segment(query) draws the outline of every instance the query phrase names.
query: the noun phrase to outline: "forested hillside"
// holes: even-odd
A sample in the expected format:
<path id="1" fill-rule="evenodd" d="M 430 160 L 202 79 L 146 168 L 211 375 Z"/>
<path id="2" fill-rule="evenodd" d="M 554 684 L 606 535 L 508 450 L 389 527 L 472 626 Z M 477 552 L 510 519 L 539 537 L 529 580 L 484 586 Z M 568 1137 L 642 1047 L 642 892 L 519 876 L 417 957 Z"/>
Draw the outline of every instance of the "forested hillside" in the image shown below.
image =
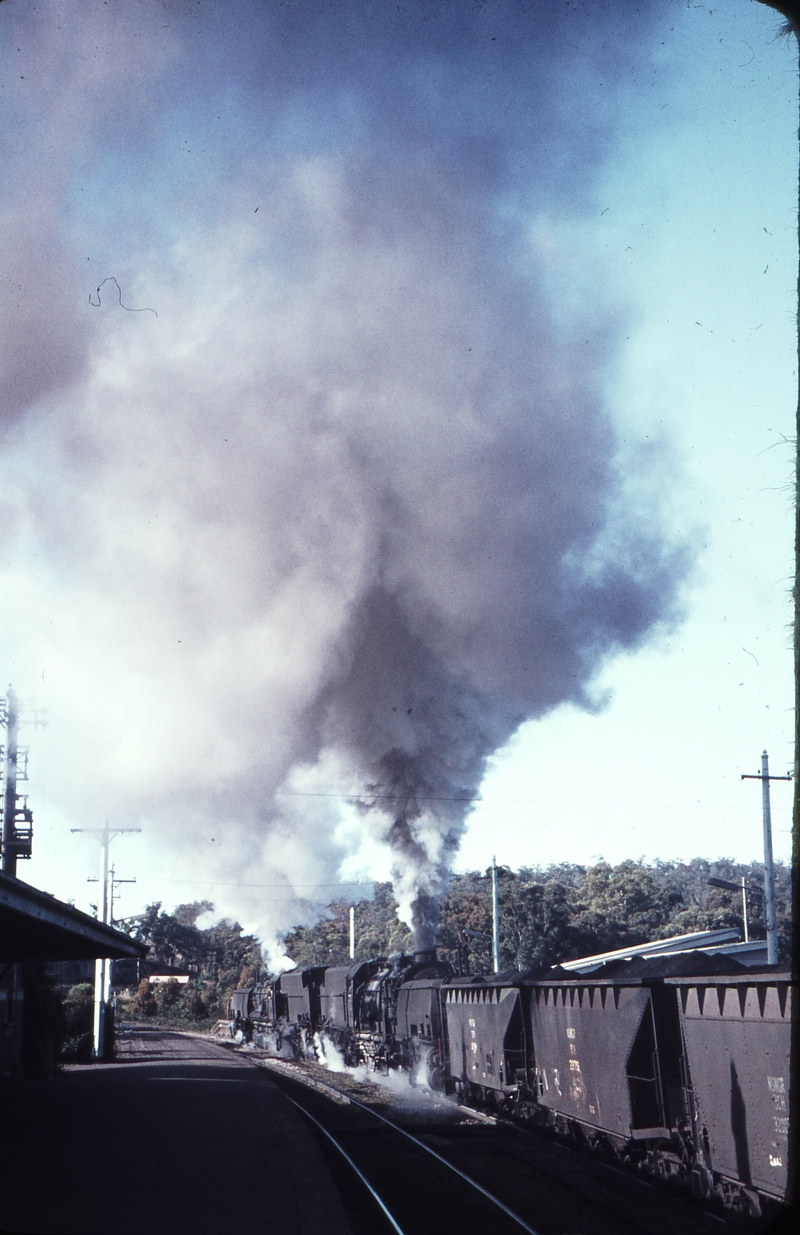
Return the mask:
<path id="1" fill-rule="evenodd" d="M 741 894 L 709 886 L 710 877 L 736 882 L 744 875 L 753 888 L 763 888 L 763 868 L 757 863 L 746 865 L 724 860 L 693 859 L 690 863 L 625 861 L 613 867 L 604 861 L 588 867 L 572 864 L 498 870 L 501 968 L 525 969 L 695 930 L 733 926 L 743 929 Z M 130 926 L 133 933 L 151 946 L 149 960 L 168 972 L 171 967 L 192 974 L 189 984 L 163 983 L 152 987 L 145 979 L 125 1013 L 171 1022 L 206 1021 L 226 1014 L 231 990 L 254 983 L 264 967 L 259 941 L 226 919 L 202 930 L 196 920 L 214 907 L 207 901 L 178 906 L 170 915 L 154 903 Z M 472 972 L 491 971 L 491 871 L 455 875 L 443 904 L 438 939 L 440 956 L 459 967 L 459 947 Z M 411 934 L 398 918 L 390 883 L 375 883 L 372 896 L 355 903 L 356 956 L 361 959 L 412 950 Z M 314 926 L 298 926 L 286 935 L 286 953 L 301 966 L 349 963 L 349 900 L 332 901 L 325 915 Z M 784 864 L 775 865 L 780 957 L 790 958 L 790 871 Z M 762 896 L 748 897 L 750 937 L 764 938 Z"/>
<path id="2" fill-rule="evenodd" d="M 728 860 L 709 861 L 697 858 L 687 863 L 672 861 L 649 864 L 627 860 L 613 867 L 604 861 L 588 867 L 567 863 L 548 866 L 498 870 L 500 954 L 501 968 L 528 968 L 696 930 L 733 926 L 743 929 L 741 894 L 708 886 L 709 877 L 738 882 L 743 874 L 754 888 L 763 888 L 763 867 L 758 863 L 738 864 Z M 443 905 L 438 939 L 440 955 L 458 966 L 458 945 L 467 939 L 472 972 L 491 970 L 491 877 L 489 871 L 455 875 Z M 362 900 L 355 905 L 356 957 L 383 955 L 411 948 L 411 933 L 398 921 L 390 884 L 375 883 L 374 898 Z M 333 901 L 326 917 L 312 927 L 299 926 L 286 936 L 286 951 L 300 965 L 345 963 L 349 955 L 349 901 Z M 775 868 L 780 957 L 790 957 L 790 870 L 780 862 Z M 748 896 L 750 938 L 764 938 L 763 897 Z"/>

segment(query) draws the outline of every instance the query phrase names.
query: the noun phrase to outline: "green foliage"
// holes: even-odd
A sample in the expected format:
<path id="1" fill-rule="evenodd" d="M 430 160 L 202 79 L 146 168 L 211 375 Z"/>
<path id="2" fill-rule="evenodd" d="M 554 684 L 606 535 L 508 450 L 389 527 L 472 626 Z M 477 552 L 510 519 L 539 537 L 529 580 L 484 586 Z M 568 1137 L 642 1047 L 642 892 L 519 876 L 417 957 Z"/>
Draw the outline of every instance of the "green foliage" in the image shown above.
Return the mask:
<path id="1" fill-rule="evenodd" d="M 205 996 L 206 992 L 201 982 L 179 983 L 175 978 L 167 982 L 155 984 L 152 991 L 152 1002 L 155 1006 L 153 1014 L 168 1022 L 190 1022 L 202 1021 L 208 1018 L 208 1007 Z"/>
<path id="2" fill-rule="evenodd" d="M 207 977 L 210 984 L 205 1000 L 208 1016 L 226 1017 L 231 992 L 238 987 L 252 983 L 264 968 L 260 942 L 253 936 L 243 934 L 240 924 L 224 919 L 201 934 L 207 936 L 209 947 L 206 968 L 200 976 Z"/>
<path id="3" fill-rule="evenodd" d="M 656 862 L 652 868 L 655 880 L 683 898 L 674 919 L 678 925 L 673 933 L 729 926 L 735 926 L 743 931 L 742 897 L 740 892 L 708 887 L 707 880 L 712 877 L 738 883 L 743 875 L 748 886 L 758 890 L 761 895 L 748 895 L 748 912 L 749 932 L 752 939 L 765 939 L 764 904 L 763 897 L 764 875 L 763 862 L 737 863 L 730 859 L 709 860 L 696 858 L 687 863 L 676 862 Z M 792 904 L 790 867 L 777 861 L 774 867 L 779 960 L 790 961 L 792 953 L 791 934 Z"/>
<path id="4" fill-rule="evenodd" d="M 214 1002 L 213 985 L 198 980 L 180 984 L 176 979 L 151 984 L 145 977 L 140 983 L 135 996 L 124 1014 L 135 1019 L 149 1019 L 158 1024 L 183 1026 L 200 1024 L 209 1018 L 209 1005 Z"/>
<path id="5" fill-rule="evenodd" d="M 500 969 L 529 969 L 692 931 L 733 926 L 743 931 L 741 894 L 707 886 L 711 876 L 736 882 L 745 874 L 748 884 L 763 888 L 763 868 L 759 863 L 739 864 L 729 860 L 693 859 L 690 863 L 626 861 L 613 866 L 603 860 L 589 867 L 565 863 L 542 868 L 498 869 Z M 492 971 L 491 871 L 459 874 L 452 879 L 442 907 L 438 939 L 439 956 L 458 966 L 467 944 L 471 972 Z M 375 883 L 373 899 L 360 901 L 355 907 L 357 957 L 380 956 L 412 949 L 410 932 L 398 921 L 390 884 Z M 349 904 L 337 900 L 328 907 L 328 916 L 313 926 L 298 926 L 285 937 L 286 952 L 301 966 L 346 963 L 349 957 Z M 789 869 L 779 862 L 776 866 L 776 895 L 780 958 L 787 961 L 791 954 L 791 889 Z M 753 895 L 747 904 L 751 939 L 765 938 L 762 901 Z"/>
<path id="6" fill-rule="evenodd" d="M 92 1059 L 94 1004 L 94 988 L 89 982 L 71 986 L 63 1000 L 64 1034 L 59 1057 L 65 1062 L 89 1063 Z"/>
<path id="7" fill-rule="evenodd" d="M 213 912 L 214 907 L 213 903 L 207 900 L 202 900 L 190 903 L 178 905 L 174 911 L 172 917 L 181 925 L 189 927 L 195 926 L 198 918 L 208 912 Z"/>
<path id="8" fill-rule="evenodd" d="M 197 928 L 196 921 L 203 914 L 213 911 L 213 904 L 207 900 L 177 906 L 173 914 L 162 912 L 160 902 L 149 905 L 138 922 L 134 936 L 150 945 L 149 959 L 167 971 L 171 968 L 188 970 L 193 978 L 187 985 L 174 982 L 152 984 L 143 979 L 126 1014 L 135 1017 L 154 1018 L 163 1023 L 201 1022 L 213 1018 L 226 1016 L 231 991 L 238 986 L 254 983 L 263 966 L 260 943 L 254 936 L 243 934 L 240 924 L 225 919 L 205 929 Z"/>
<path id="9" fill-rule="evenodd" d="M 411 932 L 397 918 L 397 903 L 394 899 L 391 884 L 375 882 L 373 898 L 360 900 L 355 906 L 356 940 L 355 938 L 356 957 L 385 956 L 408 950 L 412 947 Z M 312 926 L 297 926 L 286 935 L 284 942 L 287 954 L 302 968 L 318 965 L 343 965 L 349 963 L 349 902 L 337 900 L 328 905 L 327 916 Z"/>
<path id="10" fill-rule="evenodd" d="M 738 864 L 730 860 L 693 859 L 689 863 L 626 861 L 613 866 L 603 860 L 587 867 L 568 863 L 519 869 L 498 868 L 500 969 L 529 969 L 690 931 L 743 925 L 740 893 L 708 887 L 711 876 L 737 882 L 743 874 L 753 887 L 763 887 L 763 867 L 758 863 Z M 149 906 L 139 921 L 137 936 L 151 945 L 151 959 L 166 968 L 186 969 L 193 975 L 189 984 L 142 982 L 126 1014 L 174 1025 L 200 1025 L 226 1015 L 232 990 L 255 983 L 263 967 L 260 944 L 237 923 L 225 919 L 204 930 L 197 928 L 198 917 L 214 909 L 209 901 L 196 901 L 165 914 L 159 902 Z M 454 876 L 442 905 L 438 941 L 439 955 L 458 968 L 467 947 L 471 972 L 492 971 L 491 872 L 474 871 Z M 373 896 L 355 904 L 356 956 L 361 959 L 412 951 L 412 934 L 399 920 L 391 883 L 374 883 Z M 301 967 L 349 963 L 349 902 L 337 899 L 315 925 L 294 927 L 285 938 L 286 953 Z M 92 987 L 73 988 L 64 1005 L 74 1052 L 91 1046 Z M 791 889 L 789 868 L 775 864 L 780 957 L 788 960 L 791 946 Z M 750 938 L 764 938 L 763 905 L 757 897 L 749 898 Z M 81 1007 L 89 1008 L 87 1026 L 79 1033 Z"/>
<path id="11" fill-rule="evenodd" d="M 183 967 L 202 966 L 206 963 L 209 946 L 207 938 L 208 932 L 199 930 L 194 923 L 210 902 L 197 902 L 193 905 L 183 905 L 172 915 L 161 911 L 161 903 L 157 902 L 148 906 L 138 923 L 133 936 L 150 946 L 150 959 L 168 967 Z"/>
<path id="12" fill-rule="evenodd" d="M 569 896 L 570 888 L 543 872 L 523 869 L 516 874 L 504 866 L 498 869 L 498 886 L 500 969 L 525 969 L 551 964 L 574 950 L 577 935 L 572 921 Z M 484 873 L 470 872 L 453 879 L 443 906 L 439 938 L 439 954 L 459 968 L 459 942 L 462 946 L 461 962 L 465 959 L 464 943 L 469 953 L 469 966 L 472 972 L 486 972 L 492 970 L 491 870 Z"/>

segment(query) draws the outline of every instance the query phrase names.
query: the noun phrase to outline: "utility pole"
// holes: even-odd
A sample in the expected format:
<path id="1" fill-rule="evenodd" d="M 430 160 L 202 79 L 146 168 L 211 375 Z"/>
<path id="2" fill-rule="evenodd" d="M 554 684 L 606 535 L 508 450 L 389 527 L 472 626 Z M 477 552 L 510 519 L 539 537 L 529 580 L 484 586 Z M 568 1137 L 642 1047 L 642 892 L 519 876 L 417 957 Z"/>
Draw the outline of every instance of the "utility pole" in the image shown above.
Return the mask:
<path id="1" fill-rule="evenodd" d="M 17 784 L 19 780 L 27 781 L 28 748 L 18 746 L 18 731 L 21 720 L 20 709 L 15 690 L 9 685 L 5 698 L 0 699 L 0 724 L 5 730 L 5 742 L 2 748 L 2 770 L 3 782 L 2 805 L 2 872 L 15 877 L 17 860 L 32 858 L 32 813 L 28 806 L 28 796 L 17 794 Z M 42 727 L 46 724 L 38 710 L 33 710 L 34 724 Z"/>
<path id="2" fill-rule="evenodd" d="M 765 917 L 767 940 L 767 960 L 770 965 L 777 964 L 778 958 L 774 881 L 774 871 L 772 841 L 770 793 L 769 780 L 778 780 L 791 781 L 791 773 L 784 776 L 770 776 L 767 750 L 762 753 L 762 769 L 760 774 L 742 774 L 741 779 L 759 779 L 762 783 L 762 806 L 764 853 L 764 883 Z"/>
<path id="3" fill-rule="evenodd" d="M 352 961 L 355 957 L 355 913 L 354 906 L 351 906 L 349 913 L 349 954 Z"/>
<path id="4" fill-rule="evenodd" d="M 93 1057 L 99 1061 L 105 1061 L 107 1040 L 105 1020 L 110 991 L 111 963 L 108 958 L 97 958 L 95 965 L 94 1018 L 93 1029 Z M 88 832 L 99 836 L 101 841 L 100 890 L 98 901 L 98 919 L 102 922 L 110 925 L 111 911 L 111 899 L 109 895 L 109 878 L 108 853 L 110 841 L 120 834 L 141 833 L 141 828 L 110 828 L 106 820 L 102 829 L 92 829 L 74 828 L 70 829 L 72 833 Z"/>
<path id="5" fill-rule="evenodd" d="M 747 884 L 746 876 L 742 875 L 739 883 L 719 878 L 709 878 L 706 883 L 711 886 L 733 891 L 741 890 L 743 911 L 744 941 L 749 943 L 749 932 L 747 898 L 748 891 L 752 895 L 763 899 L 764 895 L 763 889 L 759 889 Z"/>
<path id="6" fill-rule="evenodd" d="M 110 889 L 110 901 L 109 924 L 113 926 L 117 925 L 114 915 L 114 901 L 119 898 L 116 889 L 120 884 L 127 883 L 136 883 L 136 878 L 125 878 L 117 877 L 115 873 L 115 867 L 113 862 L 110 869 L 109 885 Z M 94 877 L 87 877 L 87 882 L 100 882 L 95 875 Z"/>
<path id="7" fill-rule="evenodd" d="M 114 902 L 118 895 L 116 889 L 120 884 L 127 883 L 136 883 L 136 878 L 120 878 L 115 875 L 115 868 L 113 863 L 111 867 L 110 886 L 110 924 L 115 927 L 114 908 Z"/>
<path id="8" fill-rule="evenodd" d="M 492 941 L 493 963 L 494 972 L 498 973 L 500 969 L 499 950 L 499 926 L 497 873 L 496 856 L 492 856 Z"/>

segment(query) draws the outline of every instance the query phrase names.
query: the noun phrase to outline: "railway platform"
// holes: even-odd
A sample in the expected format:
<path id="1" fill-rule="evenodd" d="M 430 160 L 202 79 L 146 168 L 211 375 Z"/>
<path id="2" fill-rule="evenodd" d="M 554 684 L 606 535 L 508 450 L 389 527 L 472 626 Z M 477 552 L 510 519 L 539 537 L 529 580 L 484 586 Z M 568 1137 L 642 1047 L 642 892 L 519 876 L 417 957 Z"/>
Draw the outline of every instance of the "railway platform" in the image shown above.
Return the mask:
<path id="1" fill-rule="evenodd" d="M 290 1232 L 294 1235 L 353 1235 L 327 1162 L 306 1122 L 266 1072 L 200 1038 L 138 1026 L 121 1034 L 115 1063 L 69 1067 L 45 1081 L 1 1079 L 0 1161 L 3 1165 L 0 1192 L 0 1232 L 29 1235 L 221 1235 L 228 1231 Z"/>

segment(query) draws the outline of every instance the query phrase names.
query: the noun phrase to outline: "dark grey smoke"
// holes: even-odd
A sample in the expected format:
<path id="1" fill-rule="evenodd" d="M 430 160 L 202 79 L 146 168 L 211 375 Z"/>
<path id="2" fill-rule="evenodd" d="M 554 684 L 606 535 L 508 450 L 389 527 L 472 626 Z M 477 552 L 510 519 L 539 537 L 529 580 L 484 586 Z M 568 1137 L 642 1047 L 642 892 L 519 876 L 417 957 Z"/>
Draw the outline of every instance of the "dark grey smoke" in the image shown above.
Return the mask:
<path id="1" fill-rule="evenodd" d="M 297 898 L 286 909 L 248 903 L 266 933 L 291 922 L 310 876 L 332 877 L 341 858 L 333 820 L 274 795 L 299 776 L 337 774 L 360 783 L 364 826 L 392 848 L 397 893 L 423 948 L 432 943 L 437 904 L 488 759 L 522 723 L 568 700 L 591 707 L 591 682 L 608 653 L 635 646 L 672 617 L 685 559 L 665 542 L 657 518 L 627 507 L 612 412 L 603 395 L 624 315 L 601 297 L 565 310 L 573 290 L 559 283 L 554 221 L 594 211 L 593 176 L 611 147 L 619 104 L 648 63 L 647 47 L 664 6 L 491 3 L 207 3 L 2 7 L 12 121 L 2 133 L 15 167 L 2 192 L 15 258 L 4 300 L 7 415 L 24 427 L 10 445 L 18 488 L 9 506 L 11 585 L 21 595 L 16 647 L 50 669 L 51 710 L 63 709 L 76 748 L 61 756 L 61 809 L 86 811 L 86 780 L 72 773 L 79 749 L 93 749 L 96 810 L 110 795 L 126 817 L 146 819 L 197 878 L 267 874 Z M 128 305 L 151 305 L 159 314 L 125 314 L 113 298 L 88 308 L 87 293 L 114 276 Z M 88 702 L 76 716 L 78 686 Z"/>

